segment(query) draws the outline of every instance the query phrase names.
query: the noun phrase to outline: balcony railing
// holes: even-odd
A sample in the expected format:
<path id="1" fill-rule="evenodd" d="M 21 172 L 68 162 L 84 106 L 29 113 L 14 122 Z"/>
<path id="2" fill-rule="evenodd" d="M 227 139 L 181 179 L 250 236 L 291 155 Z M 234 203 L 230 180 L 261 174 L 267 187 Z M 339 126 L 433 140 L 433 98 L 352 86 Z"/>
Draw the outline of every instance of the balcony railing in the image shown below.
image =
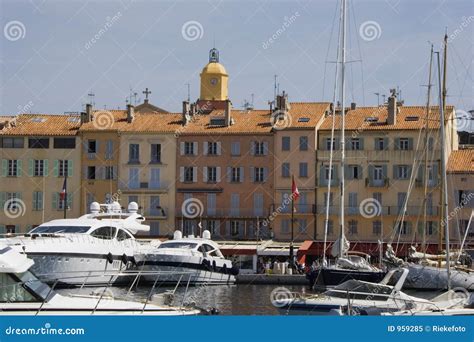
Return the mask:
<path id="1" fill-rule="evenodd" d="M 313 204 L 301 204 L 295 203 L 294 207 L 295 211 L 295 213 L 302 214 L 313 214 L 315 209 Z M 271 212 L 275 212 L 285 214 L 290 214 L 292 206 L 291 203 L 287 204 L 288 205 L 281 203 L 274 203 L 271 208 Z"/>
<path id="2" fill-rule="evenodd" d="M 397 216 L 403 213 L 403 209 L 398 206 L 380 206 L 380 215 L 385 216 Z M 424 210 L 424 206 L 407 206 L 405 213 L 406 216 L 414 216 L 423 215 Z M 360 206 L 345 206 L 345 214 L 349 216 L 356 215 L 361 215 Z M 439 216 L 439 206 L 432 206 L 427 208 L 427 216 Z M 340 211 L 340 207 L 333 205 L 329 207 L 329 215 L 338 215 Z M 322 205 L 318 205 L 316 208 L 316 213 L 322 215 L 326 214 L 326 206 Z"/>
<path id="3" fill-rule="evenodd" d="M 242 218 L 251 217 L 256 218 L 258 217 L 263 219 L 267 217 L 272 213 L 270 209 L 266 208 L 260 209 L 259 210 L 252 208 L 240 208 L 237 210 L 234 208 L 204 208 L 200 216 L 204 218 L 205 217 L 218 218 Z M 178 216 L 190 216 L 190 213 L 182 210 L 183 208 L 179 207 L 177 210 Z"/>

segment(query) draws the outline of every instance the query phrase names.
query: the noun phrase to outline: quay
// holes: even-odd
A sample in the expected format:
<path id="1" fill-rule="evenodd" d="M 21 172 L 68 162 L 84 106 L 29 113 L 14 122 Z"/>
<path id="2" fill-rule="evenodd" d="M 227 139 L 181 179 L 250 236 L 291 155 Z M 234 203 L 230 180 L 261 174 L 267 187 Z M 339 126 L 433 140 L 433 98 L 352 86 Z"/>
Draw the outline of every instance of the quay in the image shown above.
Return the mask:
<path id="1" fill-rule="evenodd" d="M 307 285 L 309 284 L 304 274 L 289 275 L 287 274 L 240 274 L 236 276 L 236 284 L 253 284 L 282 285 Z"/>

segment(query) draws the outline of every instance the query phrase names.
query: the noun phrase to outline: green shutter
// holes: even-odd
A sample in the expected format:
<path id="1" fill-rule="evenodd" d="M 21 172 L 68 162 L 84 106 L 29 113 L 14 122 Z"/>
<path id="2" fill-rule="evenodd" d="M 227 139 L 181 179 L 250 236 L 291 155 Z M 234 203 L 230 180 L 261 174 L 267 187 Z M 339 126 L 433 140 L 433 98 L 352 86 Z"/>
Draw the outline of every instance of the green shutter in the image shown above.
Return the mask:
<path id="1" fill-rule="evenodd" d="M 6 177 L 8 173 L 8 160 L 4 159 L 2 159 L 2 177 Z"/>
<path id="2" fill-rule="evenodd" d="M 67 205 L 69 209 L 72 209 L 73 199 L 73 194 L 71 193 L 72 194 L 67 194 Z"/>
<path id="3" fill-rule="evenodd" d="M 369 185 L 372 186 L 373 186 L 374 169 L 374 168 L 373 164 L 368 166 L 369 174 L 368 173 Z"/>
<path id="4" fill-rule="evenodd" d="M 345 165 L 345 169 L 344 170 L 345 174 L 345 178 L 349 180 L 352 180 L 353 179 L 353 175 L 351 171 L 351 167 L 349 165 Z"/>
<path id="5" fill-rule="evenodd" d="M 37 197 L 38 199 L 37 193 L 38 193 L 37 191 L 33 191 L 32 202 L 33 210 L 34 210 L 38 209 L 37 202 Z"/>
<path id="6" fill-rule="evenodd" d="M 389 148 L 389 140 L 388 138 L 384 138 L 384 150 L 388 150 Z"/>
<path id="7" fill-rule="evenodd" d="M 438 164 L 433 164 L 432 169 L 433 167 L 433 174 L 434 180 L 431 182 L 432 186 L 437 186 L 439 181 L 438 170 Z"/>
<path id="8" fill-rule="evenodd" d="M 38 192 L 38 196 L 39 195 L 37 199 L 38 203 L 38 206 L 39 210 L 43 210 L 44 206 L 43 201 L 44 194 L 41 190 L 41 192 Z"/>
<path id="9" fill-rule="evenodd" d="M 73 160 L 68 160 L 68 175 L 66 176 L 71 177 L 73 176 Z"/>
<path id="10" fill-rule="evenodd" d="M 59 160 L 54 160 L 53 172 L 53 176 L 56 177 L 60 176 L 59 175 Z"/>
<path id="11" fill-rule="evenodd" d="M 360 144 L 360 150 L 364 150 L 364 139 L 363 138 L 359 138 Z"/>
<path id="12" fill-rule="evenodd" d="M 44 162 L 44 175 L 45 177 L 49 176 L 48 160 L 49 159 L 45 159 Z"/>
<path id="13" fill-rule="evenodd" d="M 22 160 L 17 160 L 17 171 L 16 176 L 19 177 L 22 175 Z"/>
<path id="14" fill-rule="evenodd" d="M 398 179 L 398 165 L 393 165 L 393 179 Z"/>
<path id="15" fill-rule="evenodd" d="M 384 179 L 388 178 L 387 167 L 387 165 L 383 165 L 382 168 L 383 173 L 383 177 Z"/>
<path id="16" fill-rule="evenodd" d="M 327 182 L 324 176 L 325 174 L 325 170 L 326 166 L 322 165 L 323 166 L 320 166 L 319 185 L 322 186 L 327 186 Z"/>
<path id="17" fill-rule="evenodd" d="M 2 211 L 5 204 L 6 200 L 6 192 L 0 192 L 0 208 Z"/>
<path id="18" fill-rule="evenodd" d="M 29 177 L 33 177 L 34 175 L 34 165 L 35 161 L 33 159 L 29 159 L 28 164 L 28 173 Z"/>
<path id="19" fill-rule="evenodd" d="M 363 179 L 363 170 L 362 166 L 358 165 L 360 166 L 356 166 L 358 167 L 358 171 L 359 179 Z"/>
<path id="20" fill-rule="evenodd" d="M 413 138 L 408 138 L 408 148 L 409 150 L 413 150 Z"/>
<path id="21" fill-rule="evenodd" d="M 0 234 L 5 234 L 6 232 L 5 225 L 1 224 L 0 225 Z"/>
<path id="22" fill-rule="evenodd" d="M 331 184 L 333 186 L 337 186 L 339 182 L 338 179 L 338 169 L 334 164 L 333 167 L 333 180 Z"/>
<path id="23" fill-rule="evenodd" d="M 400 138 L 395 138 L 395 150 L 399 150 L 400 148 Z"/>
<path id="24" fill-rule="evenodd" d="M 410 165 L 408 165 L 407 169 L 407 173 L 408 179 L 411 179 L 412 171 L 412 166 Z"/>
<path id="25" fill-rule="evenodd" d="M 55 192 L 52 195 L 52 206 L 53 210 L 57 210 L 58 208 L 58 202 L 59 194 Z"/>

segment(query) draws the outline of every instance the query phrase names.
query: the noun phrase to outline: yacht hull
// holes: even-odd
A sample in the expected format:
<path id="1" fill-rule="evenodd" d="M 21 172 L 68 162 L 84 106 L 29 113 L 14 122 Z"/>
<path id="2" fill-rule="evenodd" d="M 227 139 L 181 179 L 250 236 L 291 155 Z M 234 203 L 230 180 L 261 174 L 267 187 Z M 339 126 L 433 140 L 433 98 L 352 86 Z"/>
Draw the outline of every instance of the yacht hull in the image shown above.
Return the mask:
<path id="1" fill-rule="evenodd" d="M 386 272 L 380 271 L 365 271 L 344 269 L 328 268 L 321 268 L 323 269 L 315 270 L 313 274 L 309 276 L 310 280 L 316 281 L 315 285 L 326 286 L 335 286 L 352 279 L 376 283 L 380 282 L 386 274 Z"/>

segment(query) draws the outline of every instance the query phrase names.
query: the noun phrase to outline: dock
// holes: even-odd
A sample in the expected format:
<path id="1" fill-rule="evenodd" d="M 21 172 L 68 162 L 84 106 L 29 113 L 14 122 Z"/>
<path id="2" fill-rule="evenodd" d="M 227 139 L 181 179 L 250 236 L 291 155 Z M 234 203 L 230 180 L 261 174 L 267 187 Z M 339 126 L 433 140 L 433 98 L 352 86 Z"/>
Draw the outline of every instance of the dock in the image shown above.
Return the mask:
<path id="1" fill-rule="evenodd" d="M 292 275 L 270 274 L 240 274 L 236 276 L 236 284 L 260 284 L 283 285 L 307 285 L 310 283 L 303 274 Z"/>

